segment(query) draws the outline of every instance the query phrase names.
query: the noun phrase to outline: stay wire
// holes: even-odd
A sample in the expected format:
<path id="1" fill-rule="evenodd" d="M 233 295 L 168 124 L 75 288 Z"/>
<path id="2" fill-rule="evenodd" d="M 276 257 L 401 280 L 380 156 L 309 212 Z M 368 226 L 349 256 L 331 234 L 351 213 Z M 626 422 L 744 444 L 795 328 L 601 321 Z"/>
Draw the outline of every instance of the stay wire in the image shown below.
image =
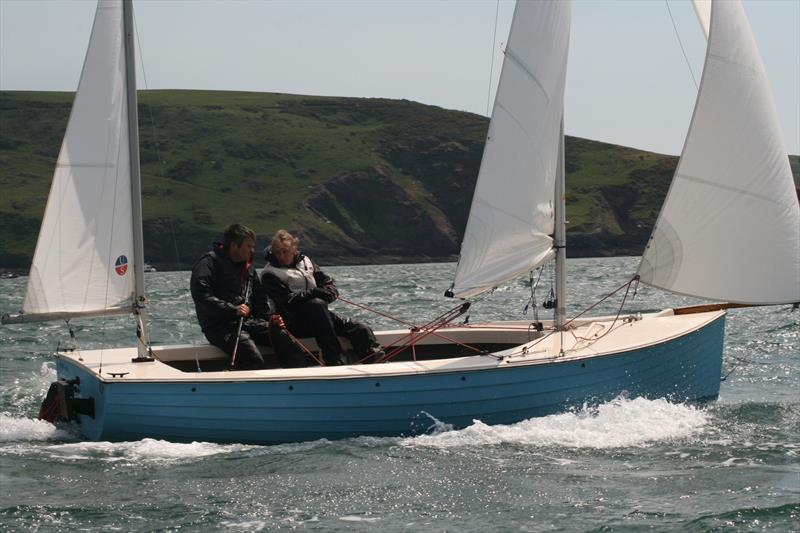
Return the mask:
<path id="1" fill-rule="evenodd" d="M 699 86 L 689 60 L 678 31 L 677 26 L 670 8 L 668 0 L 664 0 L 677 39 L 682 52 L 685 61 L 696 90 L 699 90 Z"/>
<path id="2" fill-rule="evenodd" d="M 594 342 L 601 339 L 607 335 L 612 331 L 622 312 L 626 302 L 631 287 L 636 281 L 636 287 L 634 290 L 638 289 L 638 276 L 632 279 L 625 285 L 626 289 L 616 315 L 608 329 L 600 336 L 593 338 L 586 338 L 577 336 L 570 330 L 575 339 Z M 621 288 L 614 291 L 603 299 L 605 299 L 622 289 Z M 567 323 L 571 322 L 578 316 L 576 316 Z M 601 302 L 597 302 L 596 306 Z"/>
<path id="3" fill-rule="evenodd" d="M 106 328 L 108 315 L 103 313 L 101 324 L 101 347 L 98 374 L 102 373 L 103 361 L 103 357 L 106 344 Z M 107 264 L 110 265 L 113 258 L 113 249 L 111 242 L 115 233 L 115 224 L 118 217 L 111 217 L 111 225 L 109 233 L 109 243 L 107 257 Z M 120 169 L 118 165 L 114 165 L 115 173 L 113 184 L 113 194 L 112 198 L 117 199 L 117 189 L 120 179 Z M 104 300 L 107 304 L 109 300 L 110 280 L 110 274 L 106 278 Z M 122 138 L 123 121 L 119 120 L 118 140 Z M 117 147 L 117 162 L 119 161 L 123 147 L 118 142 Z M 107 180 L 103 178 L 102 183 L 103 183 L 100 198 L 104 197 L 105 188 Z M 136 308 L 137 303 L 132 295 L 132 308 Z M 141 339 L 137 334 L 137 349 Z M 116 208 L 116 200 L 113 200 L 114 206 Z M 137 324 L 137 333 L 138 331 L 138 322 Z"/>
<path id="4" fill-rule="evenodd" d="M 523 310 L 523 315 L 526 315 L 529 308 L 532 308 L 533 318 L 533 322 L 538 322 L 538 304 L 536 298 L 536 290 L 538 287 L 544 268 L 541 266 L 535 269 L 539 273 L 534 281 L 534 270 L 530 271 L 529 278 L 531 289 L 531 294 L 527 303 Z"/>
<path id="5" fill-rule="evenodd" d="M 732 367 L 721 379 L 721 381 L 726 381 L 729 376 L 740 366 L 743 364 L 759 365 L 764 366 L 770 366 L 779 364 L 778 362 L 756 361 L 744 358 L 737 357 L 733 355 L 727 356 L 737 362 Z"/>
<path id="6" fill-rule="evenodd" d="M 631 285 L 635 282 L 636 283 L 636 287 L 638 290 L 639 275 L 636 275 L 630 280 L 613 291 L 607 294 L 602 298 L 593 304 L 582 311 L 582 312 L 565 322 L 564 327 L 570 324 L 577 319 L 582 316 L 596 307 L 601 303 L 623 289 L 626 289 L 626 298 Z"/>
<path id="7" fill-rule="evenodd" d="M 498 26 L 499 12 L 500 0 L 497 0 L 496 7 L 494 30 L 492 41 L 492 49 L 490 65 L 489 82 L 488 84 L 486 113 L 488 117 L 490 114 L 491 88 L 492 86 L 493 70 L 494 60 L 496 48 L 497 26 Z"/>
<path id="8" fill-rule="evenodd" d="M 159 176 L 164 179 L 163 170 L 163 166 L 164 162 L 161 150 L 153 113 L 152 105 L 146 105 L 149 117 L 153 140 L 153 144 L 158 162 Z M 139 61 L 145 89 L 149 91 L 149 85 L 147 80 L 142 47 L 136 18 L 134 15 L 134 27 L 139 53 Z M 174 248 L 177 268 L 181 265 L 181 260 L 179 248 L 175 231 L 173 217 L 168 217 L 169 228 Z M 185 292 L 178 297 L 183 304 L 186 317 L 189 322 L 193 322 L 191 310 L 188 299 L 189 294 Z M 195 348 L 195 360 L 197 371 L 202 372 L 198 354 Z M 193 337 L 191 341 L 192 346 L 196 347 L 196 343 Z"/>

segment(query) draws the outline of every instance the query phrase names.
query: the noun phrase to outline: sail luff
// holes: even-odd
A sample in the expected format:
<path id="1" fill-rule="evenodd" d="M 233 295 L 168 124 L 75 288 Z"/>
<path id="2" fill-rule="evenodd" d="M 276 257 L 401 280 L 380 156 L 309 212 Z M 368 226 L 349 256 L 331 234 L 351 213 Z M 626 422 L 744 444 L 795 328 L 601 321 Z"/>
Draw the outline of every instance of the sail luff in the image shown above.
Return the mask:
<path id="1" fill-rule="evenodd" d="M 534 268 L 553 257 L 554 191 L 558 162 L 559 131 L 563 105 L 570 22 L 570 6 L 568 2 L 518 2 L 515 9 L 483 155 L 451 293 L 454 297 L 465 298 L 479 294 Z"/>
<path id="2" fill-rule="evenodd" d="M 774 103 L 761 60 L 741 3 L 733 1 L 712 3 L 706 59 L 695 110 L 675 175 L 639 267 L 639 274 L 643 282 L 675 293 L 743 304 L 766 305 L 800 301 L 800 209 Z"/>

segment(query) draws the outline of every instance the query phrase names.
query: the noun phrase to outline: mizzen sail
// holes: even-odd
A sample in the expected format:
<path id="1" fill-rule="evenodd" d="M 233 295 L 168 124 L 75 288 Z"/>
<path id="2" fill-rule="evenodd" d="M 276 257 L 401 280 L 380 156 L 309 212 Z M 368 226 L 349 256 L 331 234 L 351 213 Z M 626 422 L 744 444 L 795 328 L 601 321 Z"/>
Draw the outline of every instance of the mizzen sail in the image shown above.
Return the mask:
<path id="1" fill-rule="evenodd" d="M 554 190 L 559 158 L 560 123 L 562 118 L 570 26 L 570 7 L 568 2 L 517 2 L 478 178 L 452 290 L 453 296 L 465 298 L 486 291 L 545 262 L 553 256 Z"/>
<path id="2" fill-rule="evenodd" d="M 800 301 L 800 210 L 781 130 L 765 71 L 742 6 L 738 1 L 714 1 L 711 9 L 709 38 L 704 71 L 693 118 L 672 184 L 639 267 L 639 274 L 644 282 L 673 292 L 729 302 L 753 304 L 776 304 Z"/>
<path id="3" fill-rule="evenodd" d="M 31 269 L 22 310 L 25 315 L 81 315 L 104 314 L 123 307 L 131 309 L 134 284 L 132 268 L 134 252 L 132 222 L 130 152 L 128 137 L 128 112 L 126 108 L 126 70 L 122 2 L 101 0 L 98 4 L 86 58 L 57 163 Z"/>

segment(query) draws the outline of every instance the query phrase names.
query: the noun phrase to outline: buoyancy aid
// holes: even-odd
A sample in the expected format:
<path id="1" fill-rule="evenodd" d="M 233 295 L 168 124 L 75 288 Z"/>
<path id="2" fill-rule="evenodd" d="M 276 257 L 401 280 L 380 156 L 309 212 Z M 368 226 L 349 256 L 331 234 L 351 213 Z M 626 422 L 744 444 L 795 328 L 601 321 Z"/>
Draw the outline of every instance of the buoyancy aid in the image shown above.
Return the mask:
<path id="1" fill-rule="evenodd" d="M 276 277 L 293 292 L 311 290 L 317 287 L 314 277 L 315 268 L 311 260 L 306 256 L 299 254 L 291 266 L 278 266 L 272 262 L 268 263 L 262 271 L 262 275 L 268 273 Z"/>

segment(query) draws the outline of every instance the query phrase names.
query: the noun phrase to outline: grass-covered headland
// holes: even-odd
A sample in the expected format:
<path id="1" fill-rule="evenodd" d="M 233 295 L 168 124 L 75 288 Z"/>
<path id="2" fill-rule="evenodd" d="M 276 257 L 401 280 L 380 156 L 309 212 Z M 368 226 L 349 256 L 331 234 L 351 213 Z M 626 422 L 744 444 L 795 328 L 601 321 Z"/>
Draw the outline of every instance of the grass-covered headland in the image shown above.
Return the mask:
<path id="1" fill-rule="evenodd" d="M 256 229 L 261 248 L 276 229 L 286 228 L 300 235 L 303 249 L 322 264 L 339 264 L 454 260 L 458 252 L 481 157 L 488 118 L 407 101 L 380 99 L 317 97 L 262 93 L 195 91 L 139 91 L 139 108 L 146 261 L 162 268 L 188 268 L 227 224 L 238 220 Z M 568 244 L 569 256 L 633 255 L 641 252 L 663 199 L 678 158 L 568 136 L 566 145 Z M 72 101 L 73 93 L 0 91 L 0 268 L 28 269 Z M 791 156 L 796 183 L 800 162 Z"/>

